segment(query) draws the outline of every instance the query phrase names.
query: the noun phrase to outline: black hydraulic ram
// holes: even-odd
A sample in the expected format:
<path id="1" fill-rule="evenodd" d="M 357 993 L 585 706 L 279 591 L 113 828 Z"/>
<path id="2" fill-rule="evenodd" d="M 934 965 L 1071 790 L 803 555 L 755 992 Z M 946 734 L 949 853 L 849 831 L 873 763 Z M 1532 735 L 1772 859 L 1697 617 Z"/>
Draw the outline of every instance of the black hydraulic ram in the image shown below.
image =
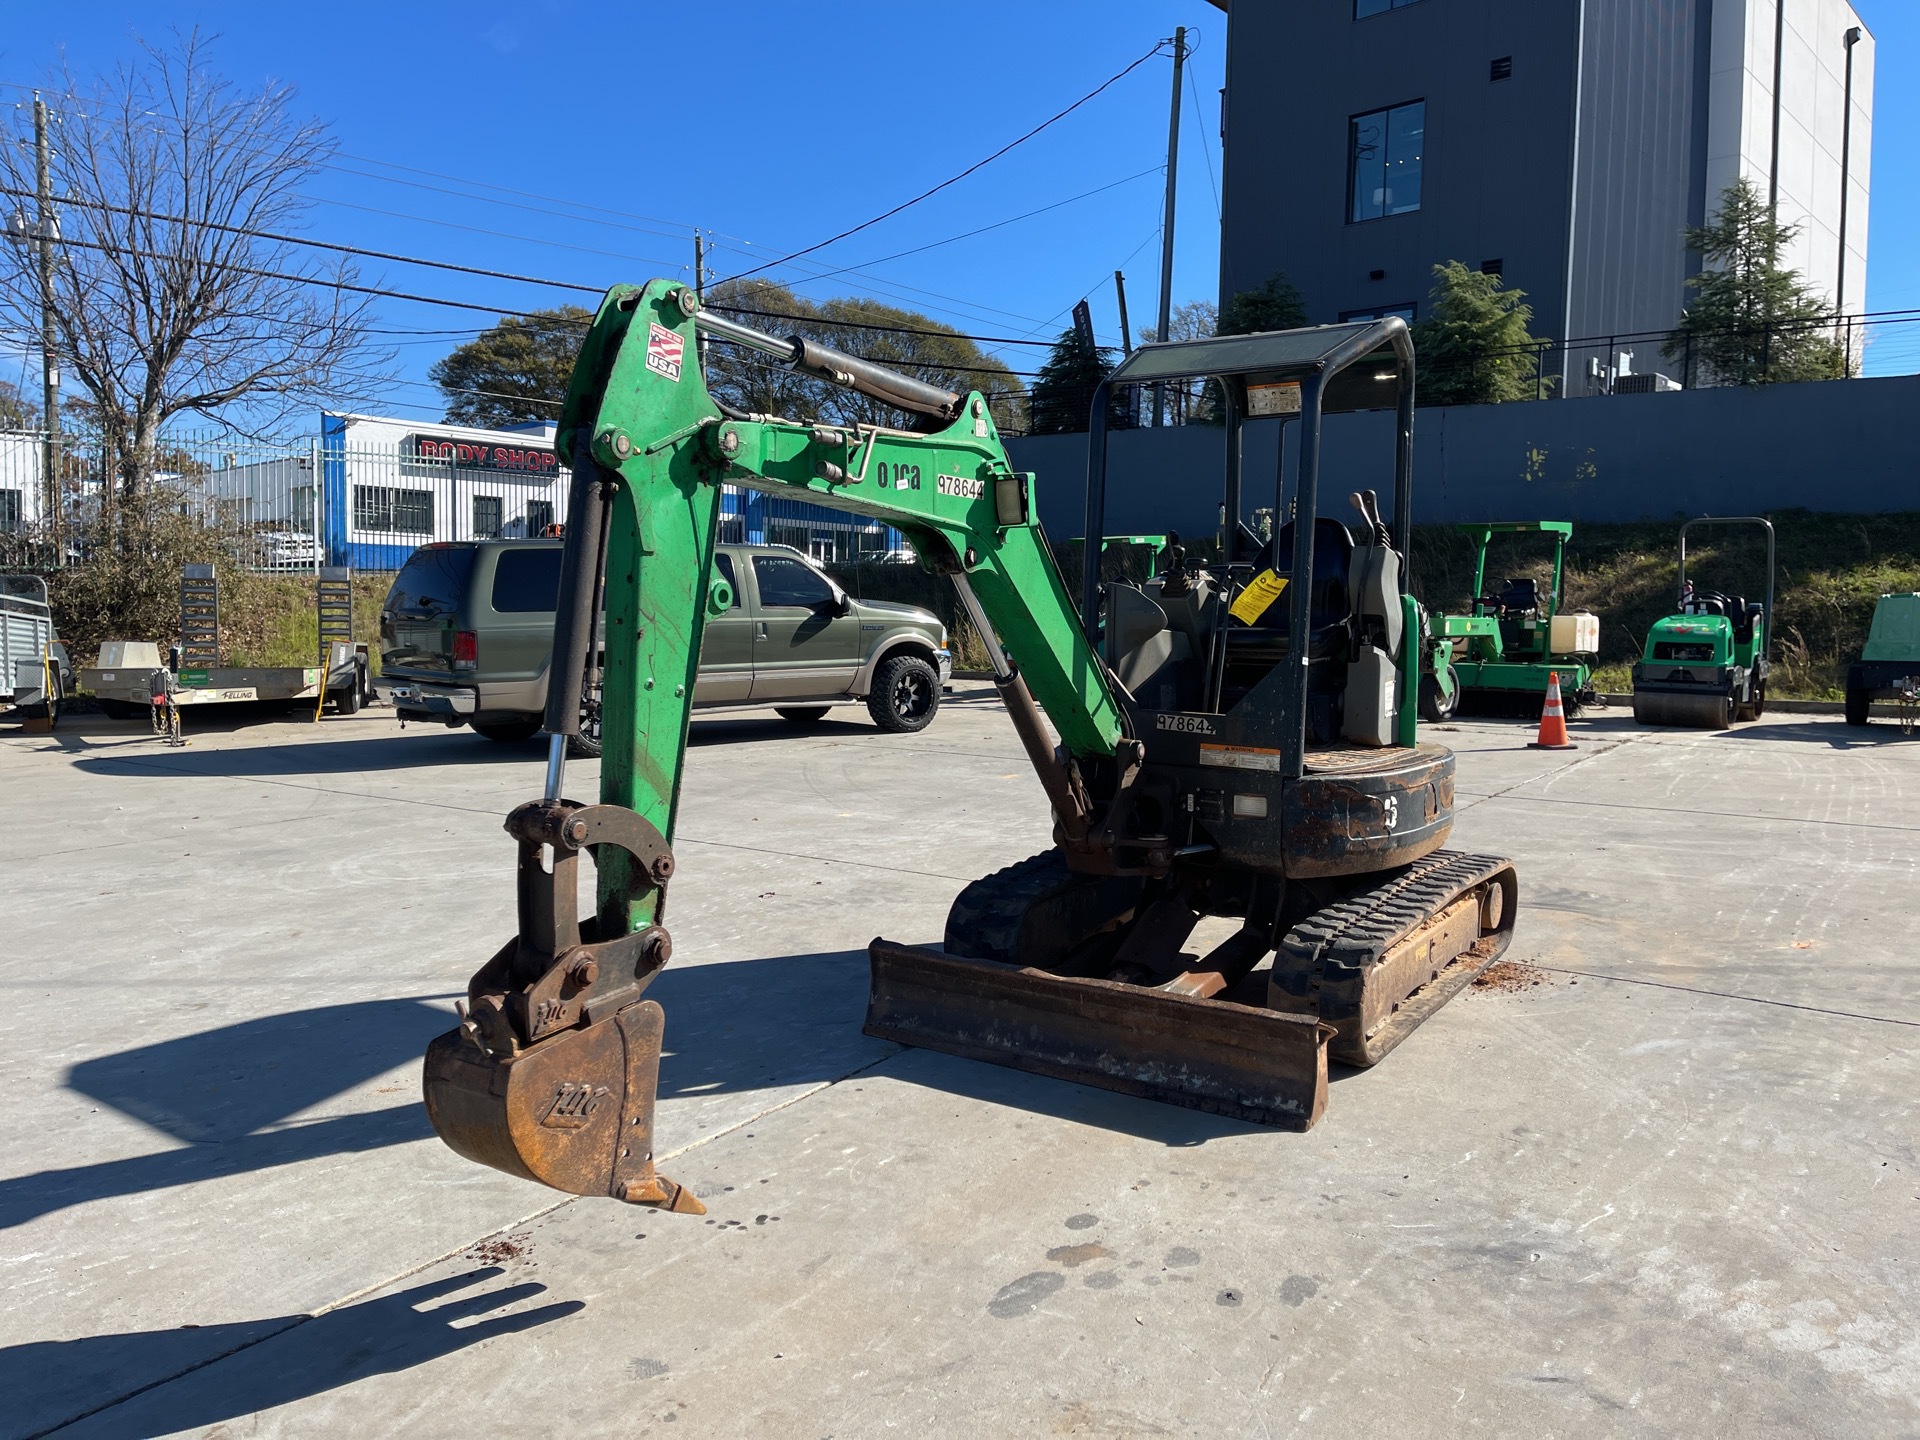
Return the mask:
<path id="1" fill-rule="evenodd" d="M 859 357 L 854 357 L 798 336 L 782 339 L 703 310 L 695 316 L 696 327 L 715 338 L 730 341 L 782 360 L 795 370 L 869 396 L 895 407 L 950 423 L 960 415 L 964 396 L 911 378 Z"/>

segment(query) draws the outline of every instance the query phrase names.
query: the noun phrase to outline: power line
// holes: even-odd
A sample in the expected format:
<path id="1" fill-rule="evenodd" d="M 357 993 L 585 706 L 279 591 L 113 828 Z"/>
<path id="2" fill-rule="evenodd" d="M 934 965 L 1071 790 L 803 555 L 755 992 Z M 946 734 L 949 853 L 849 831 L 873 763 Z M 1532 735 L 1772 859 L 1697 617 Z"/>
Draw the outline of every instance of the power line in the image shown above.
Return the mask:
<path id="1" fill-rule="evenodd" d="M 1160 53 L 1165 42 L 1157 42 L 1153 48 L 1090 92 L 1008 144 L 948 179 L 872 218 L 817 243 L 729 278 L 737 280 L 774 266 L 785 264 L 823 249 L 888 219 L 965 179 L 1044 131 L 1080 108 Z"/>
<path id="2" fill-rule="evenodd" d="M 857 270 L 918 254 L 990 232 L 1122 186 L 1149 175 L 1162 174 L 1164 165 L 1156 165 L 1130 176 L 1048 205 L 1042 206 L 1019 215 L 940 240 L 838 270 L 829 271 L 809 278 L 809 283 L 853 273 Z"/>
<path id="3" fill-rule="evenodd" d="M 73 206 L 314 248 L 350 255 L 602 296 L 606 288 L 470 266 L 244 227 L 93 201 L 69 198 L 60 203 Z M 550 316 L 412 294 L 318 277 L 228 265 L 223 267 L 238 273 L 412 301 L 488 311 L 541 321 L 556 326 L 585 326 L 589 321 Z M 1031 345 L 1045 343 L 1011 337 L 968 334 L 948 330 L 839 320 L 719 304 L 713 307 L 732 313 L 876 332 L 967 340 L 976 343 Z M 171 258 L 160 253 L 64 238 L 59 243 L 76 245 L 108 253 L 120 253 L 148 258 Z M 0 185 L 0 194 L 22 197 L 30 192 Z"/>
<path id="4" fill-rule="evenodd" d="M 1186 76 L 1190 95 L 1192 99 L 1195 118 L 1211 189 L 1215 203 L 1217 222 L 1222 221 L 1223 217 L 1220 193 L 1212 162 L 1211 147 L 1200 106 L 1192 68 L 1188 68 Z"/>
<path id="5" fill-rule="evenodd" d="M 604 294 L 604 288 L 389 252 L 222 223 L 213 220 L 179 216 L 133 207 L 71 197 L 59 201 L 62 205 L 136 217 L 159 222 L 241 235 L 277 243 L 298 245 L 355 256 L 496 279 L 600 295 Z M 31 198 L 33 192 L 0 185 L 0 194 L 18 198 Z"/>

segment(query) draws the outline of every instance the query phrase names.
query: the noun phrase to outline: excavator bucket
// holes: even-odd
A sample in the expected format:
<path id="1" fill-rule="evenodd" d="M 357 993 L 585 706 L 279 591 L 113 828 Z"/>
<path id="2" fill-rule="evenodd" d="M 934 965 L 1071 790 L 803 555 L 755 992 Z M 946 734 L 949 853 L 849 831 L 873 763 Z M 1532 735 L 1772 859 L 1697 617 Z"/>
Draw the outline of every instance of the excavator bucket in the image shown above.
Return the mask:
<path id="1" fill-rule="evenodd" d="M 872 979 L 865 1034 L 1280 1128 L 1304 1131 L 1321 1119 L 1327 1099 L 1327 1043 L 1334 1031 L 1316 1018 L 1108 980 L 1071 977 L 876 939 L 869 946 Z"/>
<path id="2" fill-rule="evenodd" d="M 646 886 L 662 893 L 673 871 L 673 856 L 658 831 L 631 810 L 545 799 L 517 807 L 504 826 L 518 842 L 519 933 L 473 976 L 458 1026 L 430 1043 L 422 1076 L 426 1110 L 436 1131 L 451 1149 L 470 1160 L 574 1194 L 600 1196 L 683 1213 L 705 1213 L 692 1193 L 654 1171 L 653 1124 L 664 1021 L 662 1007 L 640 994 L 672 956 L 670 937 L 658 925 L 601 940 L 599 916 L 577 919 L 578 859 L 581 850 L 619 852 Z"/>

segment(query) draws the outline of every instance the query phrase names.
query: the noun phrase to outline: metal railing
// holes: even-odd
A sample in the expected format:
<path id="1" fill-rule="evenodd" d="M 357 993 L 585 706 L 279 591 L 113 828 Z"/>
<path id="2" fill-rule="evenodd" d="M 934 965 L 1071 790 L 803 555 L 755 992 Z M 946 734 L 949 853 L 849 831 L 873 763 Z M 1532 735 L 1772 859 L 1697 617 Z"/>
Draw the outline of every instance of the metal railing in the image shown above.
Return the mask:
<path id="1" fill-rule="evenodd" d="M 438 542 L 558 536 L 566 523 L 568 474 L 553 461 L 550 443 L 532 436 L 522 445 L 342 445 L 325 436 L 266 443 L 227 436 L 173 436 L 163 441 L 141 489 L 169 509 L 218 534 L 227 563 L 262 573 L 313 573 L 324 565 L 346 565 L 361 573 L 396 571 L 419 545 Z M 111 454 L 96 437 L 55 436 L 52 484 L 46 473 L 46 435 L 37 431 L 0 431 L 0 569 L 45 572 L 83 563 L 107 534 L 126 491 Z M 823 563 L 856 563 L 906 552 L 898 530 L 792 498 L 724 486 L 719 539 L 726 542 L 786 544 Z"/>

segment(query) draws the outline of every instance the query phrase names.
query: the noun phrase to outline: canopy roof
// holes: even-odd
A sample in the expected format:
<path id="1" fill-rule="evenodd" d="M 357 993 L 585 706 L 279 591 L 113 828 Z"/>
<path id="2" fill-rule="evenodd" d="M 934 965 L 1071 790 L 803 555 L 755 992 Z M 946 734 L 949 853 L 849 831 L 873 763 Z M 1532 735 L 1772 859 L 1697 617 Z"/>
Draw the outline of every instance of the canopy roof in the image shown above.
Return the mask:
<path id="1" fill-rule="evenodd" d="M 1282 383 L 1302 379 L 1320 370 L 1334 371 L 1322 403 L 1326 412 L 1392 407 L 1397 398 L 1403 369 L 1396 341 L 1412 356 L 1403 319 L 1385 318 L 1298 329 L 1145 345 L 1134 351 L 1109 375 L 1110 384 L 1139 384 L 1199 378 L 1238 380 L 1242 385 Z"/>

